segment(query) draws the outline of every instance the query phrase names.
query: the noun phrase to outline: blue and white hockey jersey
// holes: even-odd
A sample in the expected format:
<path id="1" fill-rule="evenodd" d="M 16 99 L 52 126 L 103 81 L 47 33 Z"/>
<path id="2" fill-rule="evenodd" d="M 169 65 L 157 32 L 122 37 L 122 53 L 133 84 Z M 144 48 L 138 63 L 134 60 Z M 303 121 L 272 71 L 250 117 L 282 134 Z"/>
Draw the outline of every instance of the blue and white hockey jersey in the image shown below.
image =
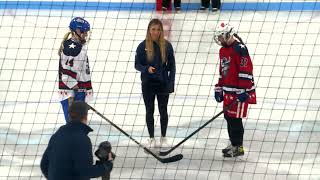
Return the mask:
<path id="1" fill-rule="evenodd" d="M 59 72 L 59 91 L 62 100 L 69 98 L 74 96 L 74 92 L 73 87 L 78 86 L 78 91 L 86 92 L 87 96 L 92 96 L 92 90 L 91 77 L 88 58 L 87 54 L 87 50 L 84 48 L 82 44 L 71 39 L 68 39 L 63 44 L 64 48 L 60 55 Z"/>

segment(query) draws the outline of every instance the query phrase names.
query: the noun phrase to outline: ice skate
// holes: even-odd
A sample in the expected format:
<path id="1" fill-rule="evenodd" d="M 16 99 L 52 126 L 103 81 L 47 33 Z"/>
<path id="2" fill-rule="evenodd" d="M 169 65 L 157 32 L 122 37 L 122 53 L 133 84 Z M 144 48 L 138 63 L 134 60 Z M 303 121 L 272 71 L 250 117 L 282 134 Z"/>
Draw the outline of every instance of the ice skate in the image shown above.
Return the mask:
<path id="1" fill-rule="evenodd" d="M 231 149 L 230 149 L 225 153 L 223 153 L 223 157 L 235 157 L 242 156 L 244 155 L 244 151 L 243 146 L 232 146 Z"/>
<path id="2" fill-rule="evenodd" d="M 228 146 L 223 149 L 222 148 L 222 153 L 225 154 L 226 153 L 233 147 L 231 143 L 228 145 Z"/>

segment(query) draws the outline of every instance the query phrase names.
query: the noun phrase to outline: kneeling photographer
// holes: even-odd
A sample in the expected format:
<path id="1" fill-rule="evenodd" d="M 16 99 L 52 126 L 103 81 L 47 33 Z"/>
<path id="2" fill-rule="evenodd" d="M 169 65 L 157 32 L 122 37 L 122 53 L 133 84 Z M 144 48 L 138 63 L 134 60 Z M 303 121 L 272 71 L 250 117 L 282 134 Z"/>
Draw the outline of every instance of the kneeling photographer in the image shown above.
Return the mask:
<path id="1" fill-rule="evenodd" d="M 41 160 L 41 170 L 45 177 L 50 180 L 88 180 L 92 178 L 102 177 L 110 173 L 113 167 L 113 158 L 115 157 L 111 151 L 111 144 L 110 149 L 106 154 L 104 151 L 98 150 L 99 154 L 99 159 L 94 166 L 93 161 L 92 144 L 90 138 L 88 137 L 88 133 L 93 131 L 87 124 L 87 118 L 89 107 L 85 102 L 76 101 L 69 107 L 69 116 L 71 121 L 59 128 L 56 133 L 53 134 L 45 151 Z"/>

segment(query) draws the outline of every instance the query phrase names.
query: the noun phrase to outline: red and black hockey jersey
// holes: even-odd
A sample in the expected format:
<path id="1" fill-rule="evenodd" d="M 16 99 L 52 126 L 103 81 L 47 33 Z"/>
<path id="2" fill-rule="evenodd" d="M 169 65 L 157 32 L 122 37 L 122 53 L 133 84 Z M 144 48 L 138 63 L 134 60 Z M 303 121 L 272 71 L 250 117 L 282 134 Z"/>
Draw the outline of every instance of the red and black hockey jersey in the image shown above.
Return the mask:
<path id="1" fill-rule="evenodd" d="M 247 104 L 256 104 L 256 97 L 254 81 L 253 74 L 253 67 L 251 59 L 249 55 L 247 47 L 236 40 L 231 46 L 225 47 L 221 47 L 219 55 L 220 56 L 219 77 L 218 83 L 216 85 L 216 89 L 222 89 L 224 93 L 224 105 L 226 105 L 232 101 L 237 98 L 237 94 L 245 92 L 249 93 L 249 98 L 243 106 L 247 106 Z M 247 108 L 243 108 L 245 112 L 242 112 L 242 115 L 233 115 L 229 114 L 230 116 L 235 117 L 245 117 L 246 115 Z M 234 114 L 238 114 L 235 108 Z"/>

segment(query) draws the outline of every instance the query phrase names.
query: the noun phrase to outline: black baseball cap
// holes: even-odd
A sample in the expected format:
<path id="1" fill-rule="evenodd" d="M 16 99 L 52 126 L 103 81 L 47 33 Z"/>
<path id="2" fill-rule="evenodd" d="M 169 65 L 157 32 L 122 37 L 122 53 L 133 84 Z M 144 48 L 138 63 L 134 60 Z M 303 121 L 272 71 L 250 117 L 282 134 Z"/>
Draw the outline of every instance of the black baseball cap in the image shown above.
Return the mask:
<path id="1" fill-rule="evenodd" d="M 80 118 L 81 118 L 86 115 L 88 114 L 88 110 L 90 109 L 89 105 L 85 102 L 81 101 L 74 101 L 69 108 L 69 114 L 71 119 Z"/>

